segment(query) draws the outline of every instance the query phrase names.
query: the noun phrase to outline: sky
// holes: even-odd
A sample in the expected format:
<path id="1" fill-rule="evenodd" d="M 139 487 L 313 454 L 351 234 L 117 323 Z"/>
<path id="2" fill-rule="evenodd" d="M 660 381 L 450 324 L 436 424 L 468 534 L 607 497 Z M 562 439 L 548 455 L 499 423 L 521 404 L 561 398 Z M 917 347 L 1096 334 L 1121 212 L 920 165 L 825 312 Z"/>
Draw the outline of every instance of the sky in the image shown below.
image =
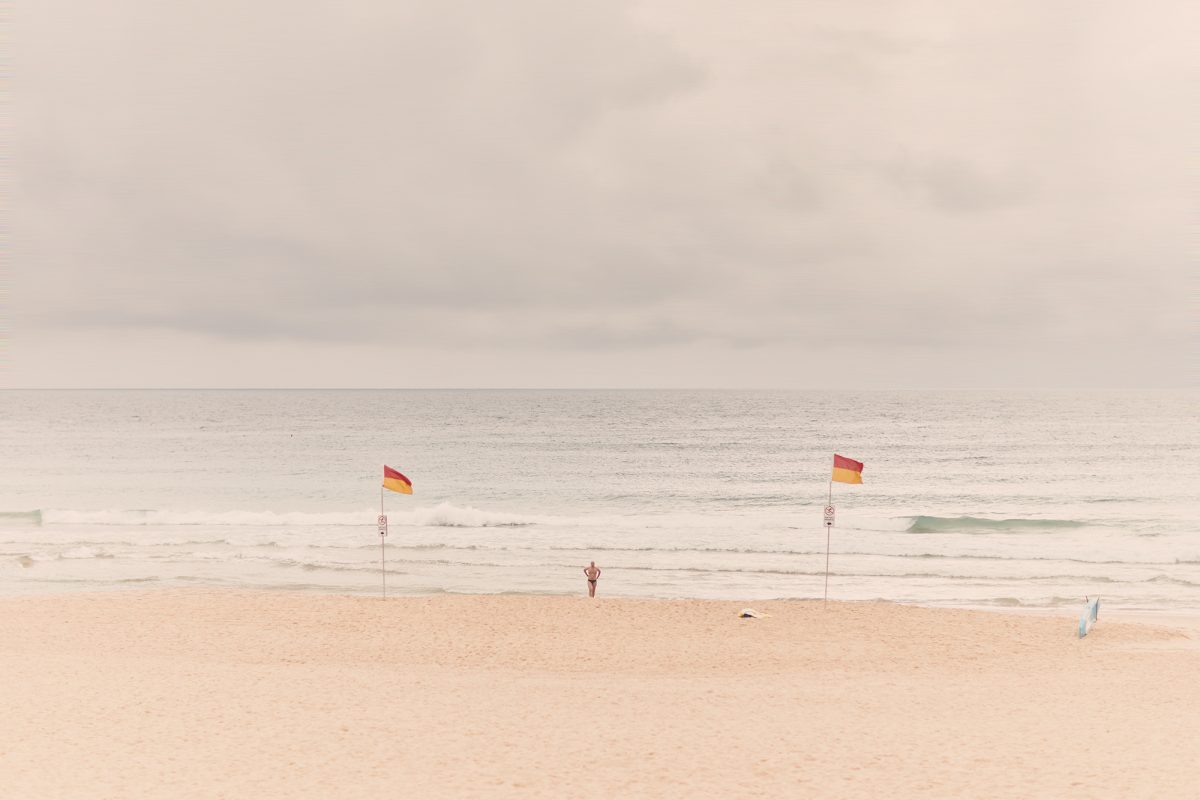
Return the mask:
<path id="1" fill-rule="evenodd" d="M 721 2 L 710 0 L 509 0 L 503 4 L 454 0 L 29 0 L 13 13 L 6 189 L 10 239 L 0 277 L 0 387 L 322 387 L 1125 388 L 1196 386 L 1199 288 L 1195 263 L 1198 5 L 1177 0 L 1140 4 L 1102 0 L 864 0 Z"/>

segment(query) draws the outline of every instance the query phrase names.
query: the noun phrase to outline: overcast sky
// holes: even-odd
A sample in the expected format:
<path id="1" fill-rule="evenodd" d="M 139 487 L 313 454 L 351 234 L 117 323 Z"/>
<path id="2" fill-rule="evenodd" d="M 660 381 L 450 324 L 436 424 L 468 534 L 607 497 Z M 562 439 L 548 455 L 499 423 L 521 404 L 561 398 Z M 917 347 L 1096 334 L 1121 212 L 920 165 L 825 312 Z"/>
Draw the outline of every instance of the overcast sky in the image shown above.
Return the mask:
<path id="1" fill-rule="evenodd" d="M 361 387 L 1170 387 L 1196 384 L 1197 291 L 1195 251 L 1198 8 L 1194 1 L 1010 0 L 757 0 L 751 3 L 704 0 L 407 0 L 28 0 L 17 3 L 14 22 L 7 318 L 0 386 Z"/>

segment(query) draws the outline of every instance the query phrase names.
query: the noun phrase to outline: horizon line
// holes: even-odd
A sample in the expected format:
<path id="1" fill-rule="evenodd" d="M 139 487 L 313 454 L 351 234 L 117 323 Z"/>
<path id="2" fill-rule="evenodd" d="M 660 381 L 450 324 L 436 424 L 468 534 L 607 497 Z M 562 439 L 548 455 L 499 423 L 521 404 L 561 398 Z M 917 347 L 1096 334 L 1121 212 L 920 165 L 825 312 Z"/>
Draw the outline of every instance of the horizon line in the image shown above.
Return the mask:
<path id="1" fill-rule="evenodd" d="M 974 391 L 1007 392 L 1168 392 L 1200 390 L 1200 386 L 1180 386 L 1141 387 L 1063 386 L 1020 387 L 1008 386 L 938 386 L 916 387 L 769 387 L 759 386 L 737 387 L 717 387 L 695 386 L 673 387 L 636 386 L 618 387 L 494 386 L 436 386 L 390 387 L 353 386 L 337 387 L 288 386 L 280 387 L 254 386 L 37 386 L 0 387 L 0 391 L 259 391 L 362 392 L 481 391 L 526 392 L 552 391 L 561 392 L 589 392 L 602 391 L 617 392 L 692 391 L 715 392 L 925 392 L 936 391 L 967 392 Z"/>

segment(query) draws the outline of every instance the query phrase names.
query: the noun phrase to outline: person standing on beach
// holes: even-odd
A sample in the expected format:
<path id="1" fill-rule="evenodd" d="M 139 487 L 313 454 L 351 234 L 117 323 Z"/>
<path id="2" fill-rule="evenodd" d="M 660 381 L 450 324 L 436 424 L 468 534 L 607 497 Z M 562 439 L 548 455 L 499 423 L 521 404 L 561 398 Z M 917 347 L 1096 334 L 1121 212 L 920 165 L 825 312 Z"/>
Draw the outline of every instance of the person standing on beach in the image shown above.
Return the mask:
<path id="1" fill-rule="evenodd" d="M 601 573 L 601 569 L 597 567 L 593 560 L 589 567 L 582 569 L 588 581 L 588 587 L 589 597 L 595 598 L 597 580 Z"/>

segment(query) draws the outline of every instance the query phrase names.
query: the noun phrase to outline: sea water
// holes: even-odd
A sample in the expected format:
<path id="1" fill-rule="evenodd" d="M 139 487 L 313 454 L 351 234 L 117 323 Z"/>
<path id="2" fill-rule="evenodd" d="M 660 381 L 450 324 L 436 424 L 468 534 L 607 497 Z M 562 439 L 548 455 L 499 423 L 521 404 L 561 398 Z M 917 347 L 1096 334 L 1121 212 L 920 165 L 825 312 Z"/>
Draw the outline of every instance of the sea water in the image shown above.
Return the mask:
<path id="1" fill-rule="evenodd" d="M 1101 595 L 1106 607 L 1184 611 L 1200 608 L 1200 406 L 1196 392 L 1105 393 L 645 391 L 14 391 L 0 392 L 0 591 L 9 594 L 197 585 L 360 594 L 379 594 L 384 556 L 390 593 L 584 593 L 583 567 L 593 560 L 602 568 L 599 596 L 749 599 L 822 597 L 828 544 L 829 597 L 972 607 L 1082 605 L 1085 597 Z M 410 477 L 415 494 L 382 496 L 389 523 L 385 554 L 376 528 L 384 463 Z M 865 462 L 862 486 L 828 483 L 834 452 Z M 823 527 L 823 507 L 836 506 L 835 526 Z"/>

